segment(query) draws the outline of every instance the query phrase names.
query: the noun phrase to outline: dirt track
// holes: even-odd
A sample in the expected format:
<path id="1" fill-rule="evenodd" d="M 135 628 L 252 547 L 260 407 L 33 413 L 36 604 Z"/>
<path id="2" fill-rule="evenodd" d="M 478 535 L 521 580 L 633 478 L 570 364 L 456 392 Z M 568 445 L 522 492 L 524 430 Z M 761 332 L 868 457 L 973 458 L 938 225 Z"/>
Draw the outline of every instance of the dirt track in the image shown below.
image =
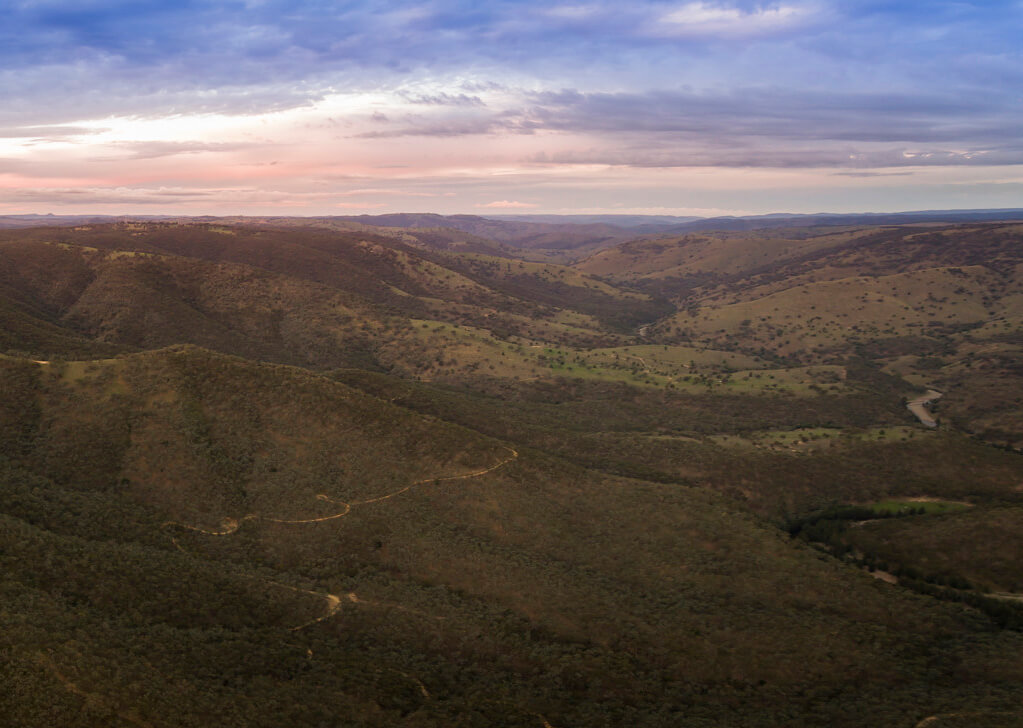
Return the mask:
<path id="1" fill-rule="evenodd" d="M 177 527 L 205 535 L 219 537 L 230 536 L 237 532 L 243 523 L 257 520 L 286 525 L 300 525 L 327 522 L 347 516 L 354 507 L 382 502 L 403 494 L 418 486 L 474 478 L 494 471 L 518 458 L 519 454 L 515 449 L 504 446 L 510 453 L 508 457 L 493 465 L 483 469 L 463 474 L 420 479 L 396 491 L 377 497 L 349 503 L 331 498 L 325 494 L 317 494 L 316 499 L 343 506 L 343 511 L 328 516 L 300 519 L 283 519 L 249 514 L 240 519 L 224 517 L 218 530 L 208 529 L 172 521 L 164 522 L 163 527 Z M 335 615 L 341 608 L 344 599 L 336 595 L 311 591 L 276 582 L 267 582 L 273 585 L 293 591 L 310 594 L 327 601 L 327 611 L 321 616 L 289 629 L 297 631 L 321 622 Z M 346 595 L 347 601 L 352 604 L 383 606 L 414 614 L 430 617 L 424 613 L 398 605 L 364 600 L 353 592 Z M 173 536 L 171 541 L 180 551 L 186 552 Z"/>
<path id="2" fill-rule="evenodd" d="M 210 536 L 226 536 L 234 534 L 244 522 L 252 520 L 262 520 L 267 522 L 290 525 L 312 524 L 334 520 L 348 515 L 354 507 L 385 501 L 405 493 L 419 486 L 478 477 L 496 470 L 518 458 L 519 454 L 515 449 L 505 446 L 511 455 L 492 466 L 481 470 L 457 475 L 425 478 L 414 482 L 396 491 L 377 497 L 349 503 L 332 498 L 324 494 L 315 495 L 316 499 L 337 504 L 344 507 L 341 512 L 327 516 L 302 519 L 285 519 L 249 514 L 240 519 L 225 517 L 221 522 L 221 528 L 217 530 L 205 529 L 170 520 L 163 524 L 164 527 L 173 526 Z"/>
<path id="3" fill-rule="evenodd" d="M 926 394 L 909 402 L 906 407 L 927 427 L 932 428 L 937 428 L 937 422 L 926 408 L 926 405 L 940 398 L 943 394 L 935 390 L 928 390 Z"/>

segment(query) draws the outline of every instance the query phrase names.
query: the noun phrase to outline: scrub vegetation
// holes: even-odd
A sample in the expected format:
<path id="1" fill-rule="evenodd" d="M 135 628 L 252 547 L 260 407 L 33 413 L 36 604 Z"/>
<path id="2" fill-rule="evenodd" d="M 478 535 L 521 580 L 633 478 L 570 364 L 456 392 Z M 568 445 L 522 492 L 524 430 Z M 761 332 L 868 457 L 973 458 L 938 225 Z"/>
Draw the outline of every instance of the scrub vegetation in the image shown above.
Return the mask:
<path id="1" fill-rule="evenodd" d="M 128 223 L 0 231 L 0 684 L 0 713 L 10 726 L 553 726 L 943 726 L 970 714 L 972 724 L 1021 725 L 1023 689 L 1023 420 L 1020 415 L 1023 228 L 1017 224 L 828 228 L 641 238 L 599 251 L 488 236 L 488 229 L 451 230 L 397 218 L 384 228 L 331 220 Z M 944 394 L 927 405 L 939 426 L 926 428 L 905 406 L 930 387 Z"/>

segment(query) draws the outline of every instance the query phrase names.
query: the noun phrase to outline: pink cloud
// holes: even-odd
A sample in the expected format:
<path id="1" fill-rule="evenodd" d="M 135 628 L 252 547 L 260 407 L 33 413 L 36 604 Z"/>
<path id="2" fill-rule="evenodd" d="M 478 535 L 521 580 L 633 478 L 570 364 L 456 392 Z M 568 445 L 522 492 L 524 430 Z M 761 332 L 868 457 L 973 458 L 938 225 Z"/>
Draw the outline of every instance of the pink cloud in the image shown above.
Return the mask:
<path id="1" fill-rule="evenodd" d="M 534 208 L 539 206 L 535 204 L 516 201 L 501 200 L 483 204 L 478 204 L 474 207 L 481 208 Z"/>

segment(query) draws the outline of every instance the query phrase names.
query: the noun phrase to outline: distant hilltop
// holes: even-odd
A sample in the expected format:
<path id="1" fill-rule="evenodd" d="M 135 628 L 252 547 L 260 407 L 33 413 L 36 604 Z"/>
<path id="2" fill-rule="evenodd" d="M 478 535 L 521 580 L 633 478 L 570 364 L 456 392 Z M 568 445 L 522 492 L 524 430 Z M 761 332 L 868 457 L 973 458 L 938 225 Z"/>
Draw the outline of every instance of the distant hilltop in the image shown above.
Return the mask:
<path id="1" fill-rule="evenodd" d="M 762 215 L 701 217 L 691 216 L 608 214 L 576 215 L 572 214 L 444 215 L 433 213 L 394 213 L 375 215 L 324 216 L 191 216 L 169 215 L 90 215 L 23 214 L 0 216 L 0 229 L 46 226 L 66 226 L 133 221 L 228 222 L 269 224 L 302 221 L 313 223 L 317 221 L 350 222 L 372 227 L 419 228 L 448 228 L 483 236 L 516 246 L 534 247 L 522 241 L 543 239 L 552 234 L 579 233 L 585 229 L 587 242 L 602 237 L 607 243 L 642 235 L 713 231 L 746 231 L 775 228 L 803 228 L 825 226 L 917 224 L 1023 220 L 1023 208 L 1001 209 L 933 210 L 878 213 L 775 213 Z"/>

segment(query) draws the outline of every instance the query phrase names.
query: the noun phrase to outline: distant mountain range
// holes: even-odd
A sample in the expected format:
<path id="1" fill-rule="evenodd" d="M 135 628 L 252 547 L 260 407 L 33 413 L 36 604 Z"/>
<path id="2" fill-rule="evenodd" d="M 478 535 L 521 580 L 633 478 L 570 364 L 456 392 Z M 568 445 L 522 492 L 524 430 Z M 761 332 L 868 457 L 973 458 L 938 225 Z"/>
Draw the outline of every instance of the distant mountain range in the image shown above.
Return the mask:
<path id="1" fill-rule="evenodd" d="M 736 217 L 728 216 L 687 220 L 681 217 L 679 224 L 672 226 L 668 232 L 749 230 L 769 228 L 781 228 L 848 225 L 873 225 L 999 221 L 1023 219 L 1023 209 L 1011 209 L 914 211 L 890 213 L 844 213 L 792 214 L 782 213 L 765 215 Z"/>
<path id="2" fill-rule="evenodd" d="M 310 223 L 345 221 L 373 227 L 406 228 L 445 228 L 459 230 L 517 247 L 532 248 L 565 249 L 592 245 L 596 242 L 628 239 L 639 235 L 699 231 L 741 231 L 771 228 L 792 228 L 830 226 L 973 222 L 1023 220 L 1023 208 L 1000 209 L 930 210 L 887 213 L 824 213 L 808 214 L 776 213 L 763 215 L 703 217 L 689 216 L 608 214 L 588 215 L 523 214 L 519 215 L 444 215 L 429 213 L 395 213 L 391 214 L 300 218 Z M 257 221 L 263 223 L 293 221 L 299 218 L 263 216 L 245 217 L 127 215 L 123 216 L 85 215 L 26 214 L 0 216 L 0 228 L 20 228 L 47 225 L 62 226 L 133 220 L 157 221 L 186 219 L 198 222 L 229 220 L 237 222 Z"/>

